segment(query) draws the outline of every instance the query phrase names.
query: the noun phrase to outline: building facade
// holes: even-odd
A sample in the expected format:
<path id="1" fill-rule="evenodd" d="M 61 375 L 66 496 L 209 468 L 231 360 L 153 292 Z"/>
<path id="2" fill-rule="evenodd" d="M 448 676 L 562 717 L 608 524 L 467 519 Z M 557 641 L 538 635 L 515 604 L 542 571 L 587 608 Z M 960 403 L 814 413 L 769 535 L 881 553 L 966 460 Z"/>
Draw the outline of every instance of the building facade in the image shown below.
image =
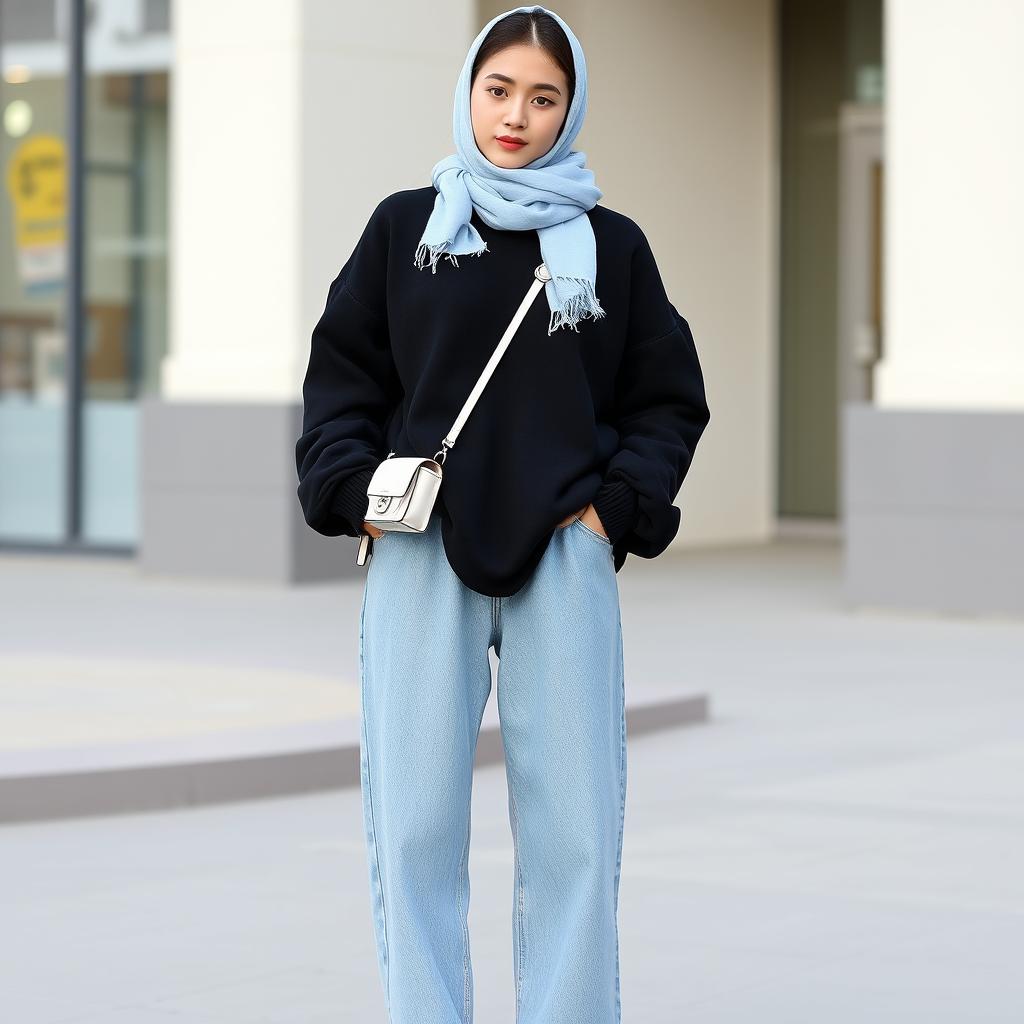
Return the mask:
<path id="1" fill-rule="evenodd" d="M 1020 273 L 1024 209 L 1016 189 L 1024 153 L 1017 103 L 1024 74 L 1017 57 L 1024 7 L 992 0 L 934 5 L 918 0 L 739 0 L 642 6 L 601 1 L 558 6 L 587 48 L 591 103 L 580 143 L 608 205 L 633 217 L 647 232 L 673 301 L 694 329 L 714 418 L 682 492 L 679 546 L 763 542 L 782 534 L 833 537 L 843 544 L 848 601 L 952 610 L 1021 610 L 1024 475 L 1013 472 L 1024 405 L 1024 346 L 1011 301 Z M 0 155 L 5 181 L 0 230 L 0 545 L 15 550 L 120 554 L 146 572 L 292 583 L 357 574 L 352 539 L 316 536 L 298 513 L 293 452 L 309 338 L 332 281 L 377 201 L 391 191 L 428 184 L 431 166 L 451 151 L 451 94 L 468 45 L 482 24 L 507 7 L 488 3 L 358 5 L 312 0 L 272 6 L 195 0 L 0 0 Z"/>

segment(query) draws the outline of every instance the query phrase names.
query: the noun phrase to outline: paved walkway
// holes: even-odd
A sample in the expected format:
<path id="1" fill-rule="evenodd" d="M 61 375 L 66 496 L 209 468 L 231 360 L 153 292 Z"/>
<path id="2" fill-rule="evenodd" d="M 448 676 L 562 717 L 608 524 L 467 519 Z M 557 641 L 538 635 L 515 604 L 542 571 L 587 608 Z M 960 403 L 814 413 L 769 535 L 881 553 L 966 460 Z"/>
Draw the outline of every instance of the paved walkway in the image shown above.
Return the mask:
<path id="1" fill-rule="evenodd" d="M 630 741 L 620 918 L 623 1024 L 906 1024 L 1015 1024 L 1024 1018 L 1024 872 L 1024 622 L 844 610 L 839 595 L 840 550 L 828 543 L 782 544 L 632 561 L 620 576 L 629 684 L 708 691 L 712 722 Z M 10 826 L 0 829 L 4 1018 L 23 1024 L 306 1024 L 386 1021 L 374 955 L 358 789 L 165 813 Z M 204 678 L 228 718 L 289 712 L 281 684 L 300 700 L 337 699 L 332 683 L 354 663 L 353 583 L 286 590 L 139 581 L 131 565 L 0 559 L 0 674 L 5 704 L 20 692 L 19 729 L 79 731 L 78 716 L 63 713 L 65 697 L 89 709 L 81 676 L 54 670 L 89 663 L 101 690 L 148 664 L 147 691 L 175 722 L 196 720 L 175 698 L 174 678 Z M 474 788 L 471 922 L 477 1022 L 514 1024 L 511 943 L 512 857 L 503 769 L 478 769 Z M 11 689 L 9 668 L 18 664 L 35 672 L 36 690 Z M 139 706 L 125 709 L 127 734 Z"/>

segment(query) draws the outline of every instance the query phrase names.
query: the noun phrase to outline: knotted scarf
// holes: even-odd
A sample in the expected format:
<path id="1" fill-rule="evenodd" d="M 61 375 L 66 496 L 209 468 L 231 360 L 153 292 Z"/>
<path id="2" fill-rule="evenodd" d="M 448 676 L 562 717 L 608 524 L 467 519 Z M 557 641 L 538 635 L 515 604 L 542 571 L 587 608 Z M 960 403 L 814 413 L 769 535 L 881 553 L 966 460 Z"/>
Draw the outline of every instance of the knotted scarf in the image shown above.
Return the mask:
<path id="1" fill-rule="evenodd" d="M 584 121 L 587 105 L 587 77 L 585 57 L 575 34 L 557 14 L 537 4 L 505 11 L 486 24 L 469 48 L 455 91 L 453 129 L 456 152 L 434 165 L 431 180 L 438 193 L 413 260 L 419 270 L 429 265 L 436 274 L 438 260 L 445 255 L 457 269 L 459 255 L 482 255 L 488 247 L 470 221 L 473 209 L 491 228 L 507 230 L 537 229 L 542 258 L 553 278 L 544 285 L 551 313 L 548 334 L 566 324 L 578 331 L 577 322 L 588 315 L 594 319 L 605 316 L 596 296 L 596 242 L 587 213 L 604 195 L 595 185 L 593 172 L 585 166 L 586 154 L 570 149 Z M 544 12 L 554 18 L 563 29 L 571 45 L 575 71 L 575 89 L 561 133 L 550 150 L 520 168 L 503 168 L 490 161 L 477 147 L 471 117 L 471 76 L 476 53 L 492 27 L 501 19 L 518 12 Z"/>

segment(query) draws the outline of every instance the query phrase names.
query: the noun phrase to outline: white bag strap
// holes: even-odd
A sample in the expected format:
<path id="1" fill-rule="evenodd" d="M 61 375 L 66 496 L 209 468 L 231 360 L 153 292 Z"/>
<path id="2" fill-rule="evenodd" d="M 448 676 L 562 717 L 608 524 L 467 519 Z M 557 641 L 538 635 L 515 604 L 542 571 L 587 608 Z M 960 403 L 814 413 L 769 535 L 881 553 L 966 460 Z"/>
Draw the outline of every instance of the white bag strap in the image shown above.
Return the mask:
<path id="1" fill-rule="evenodd" d="M 442 441 L 442 448 L 434 456 L 436 461 L 443 463 L 447 450 L 453 446 L 457 437 L 495 368 L 535 298 L 546 282 L 552 280 L 546 264 L 542 263 L 534 270 L 535 278 L 516 312 L 469 395 L 448 434 Z"/>

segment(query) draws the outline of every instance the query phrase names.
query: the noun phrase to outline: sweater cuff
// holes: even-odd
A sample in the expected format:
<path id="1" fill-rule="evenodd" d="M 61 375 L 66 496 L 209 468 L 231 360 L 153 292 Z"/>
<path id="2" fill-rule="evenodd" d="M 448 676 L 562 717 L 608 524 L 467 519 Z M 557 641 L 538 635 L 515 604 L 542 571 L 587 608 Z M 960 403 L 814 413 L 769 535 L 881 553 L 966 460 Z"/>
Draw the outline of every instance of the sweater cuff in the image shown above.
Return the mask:
<path id="1" fill-rule="evenodd" d="M 374 469 L 365 469 L 350 475 L 341 482 L 335 490 L 332 503 L 332 512 L 343 516 L 353 527 L 355 536 L 359 536 L 364 532 L 362 525 L 368 510 L 368 498 L 367 489 L 374 473 Z"/>
<path id="2" fill-rule="evenodd" d="M 613 545 L 627 533 L 634 522 L 638 508 L 638 495 L 635 489 L 626 481 L 618 479 L 603 483 L 592 500 L 593 505 L 609 539 Z"/>

